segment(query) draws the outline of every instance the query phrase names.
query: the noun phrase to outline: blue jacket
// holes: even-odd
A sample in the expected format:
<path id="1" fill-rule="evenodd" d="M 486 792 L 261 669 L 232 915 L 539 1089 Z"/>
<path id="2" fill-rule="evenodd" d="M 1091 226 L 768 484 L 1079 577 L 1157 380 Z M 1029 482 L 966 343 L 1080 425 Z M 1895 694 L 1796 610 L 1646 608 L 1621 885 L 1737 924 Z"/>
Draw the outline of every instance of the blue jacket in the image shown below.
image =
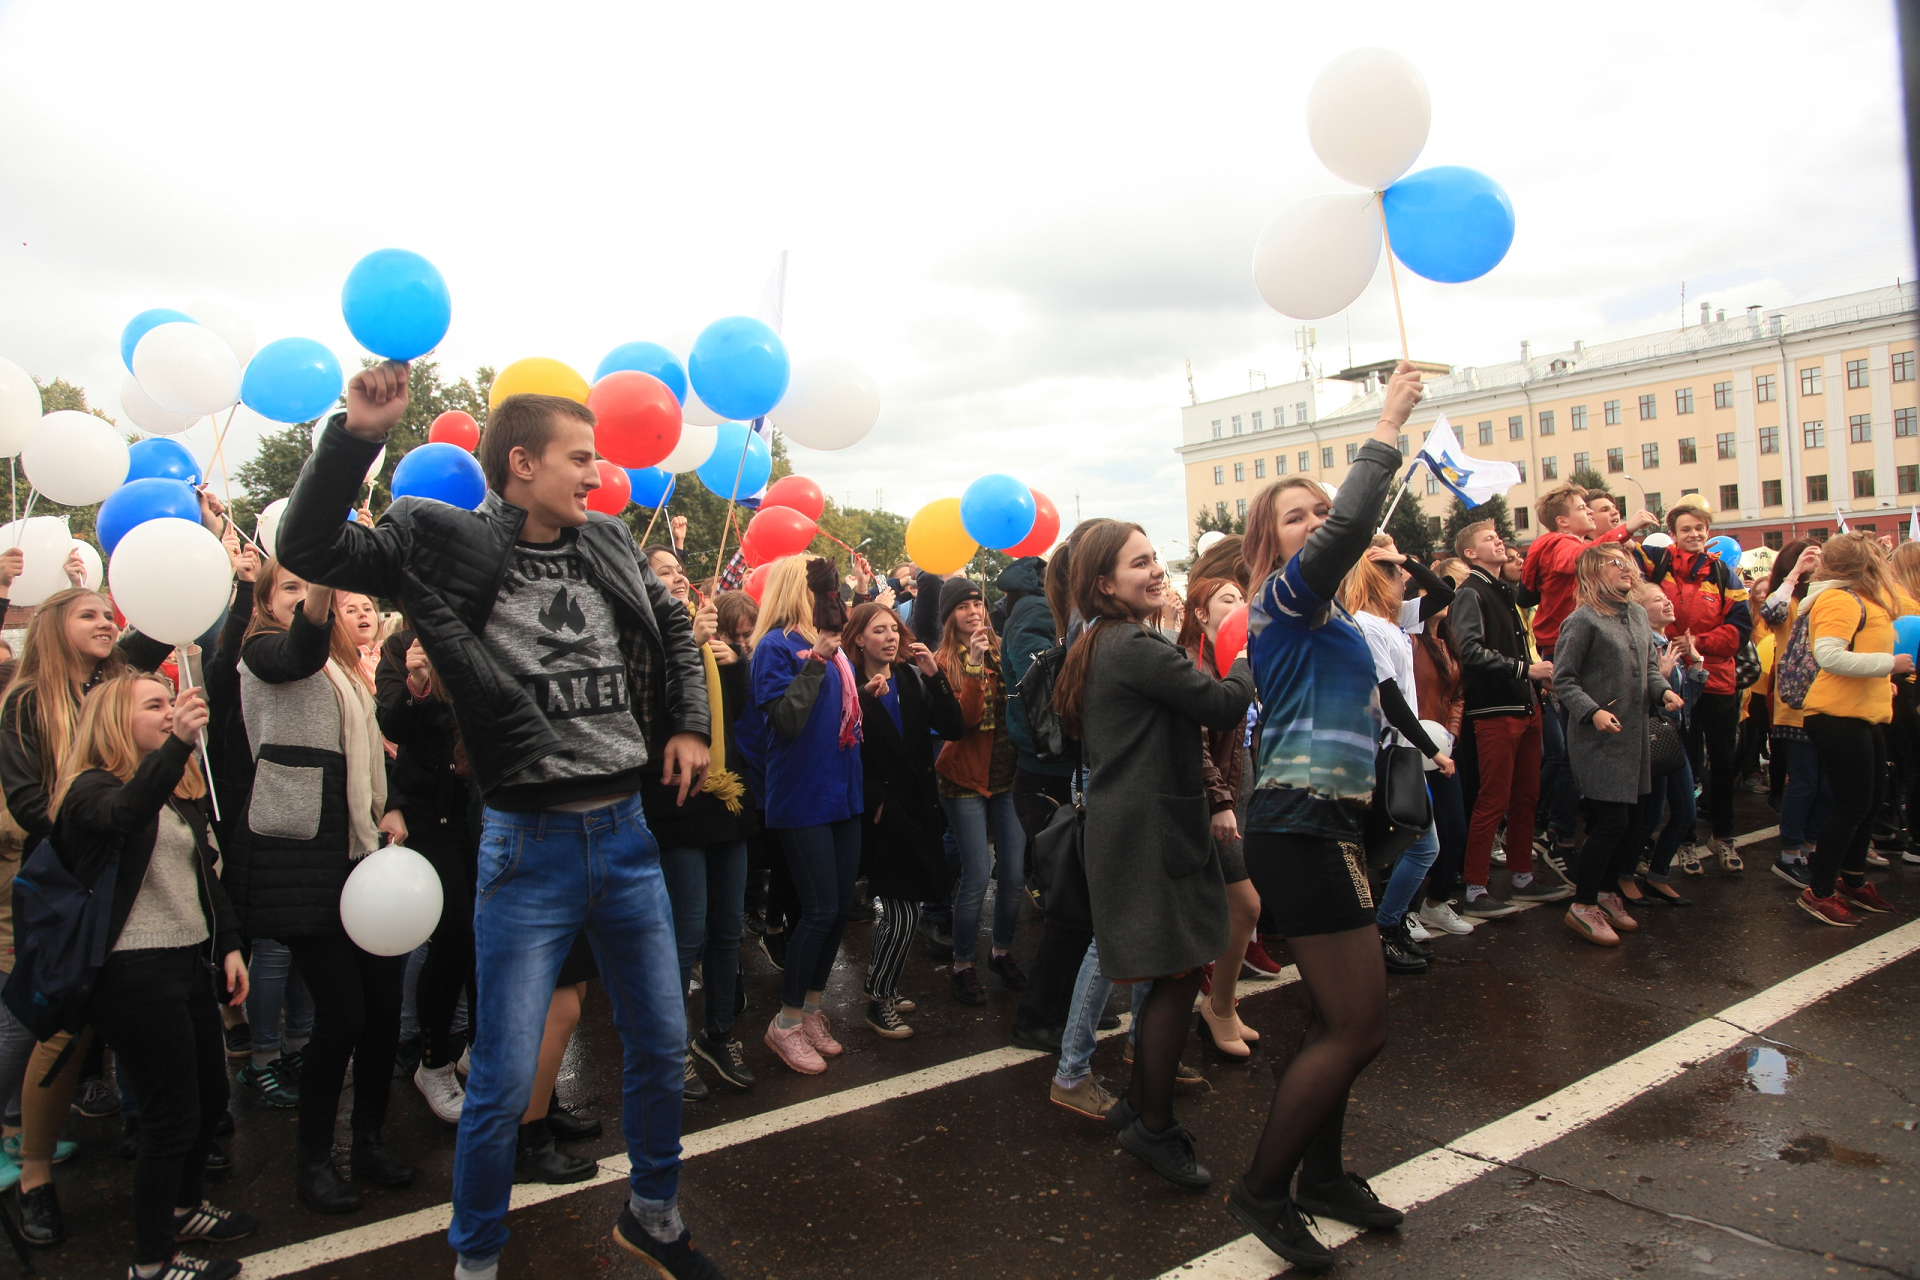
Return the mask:
<path id="1" fill-rule="evenodd" d="M 1060 643 L 1044 592 L 1045 561 L 1037 557 L 1025 557 L 1015 561 L 996 580 L 994 586 L 1014 600 L 1007 613 L 1001 640 L 1002 663 L 1008 693 L 1006 717 L 1009 737 L 1017 752 L 1019 769 L 1046 776 L 1066 777 L 1073 771 L 1069 761 L 1041 761 L 1035 755 L 1035 746 L 1017 688 L 1036 655 Z"/>

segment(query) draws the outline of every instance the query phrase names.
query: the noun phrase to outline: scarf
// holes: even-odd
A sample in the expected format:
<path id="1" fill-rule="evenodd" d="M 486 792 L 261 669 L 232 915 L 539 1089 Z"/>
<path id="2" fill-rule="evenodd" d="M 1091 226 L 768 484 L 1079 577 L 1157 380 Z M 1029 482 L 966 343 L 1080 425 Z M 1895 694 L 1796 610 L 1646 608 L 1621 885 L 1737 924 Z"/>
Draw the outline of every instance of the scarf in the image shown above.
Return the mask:
<path id="1" fill-rule="evenodd" d="M 745 786 L 738 775 L 727 770 L 723 704 L 717 663 L 709 646 L 702 644 L 701 651 L 704 664 L 710 724 L 710 768 L 700 790 L 721 801 L 730 813 L 741 813 Z M 687 606 L 690 612 L 695 611 L 690 601 Z"/>
<path id="2" fill-rule="evenodd" d="M 379 847 L 381 837 L 376 823 L 386 810 L 387 786 L 384 750 L 376 719 L 373 697 L 359 679 L 329 659 L 323 670 L 340 706 L 342 747 L 347 767 L 347 805 L 349 825 L 349 859 L 356 862 Z"/>
<path id="3" fill-rule="evenodd" d="M 838 740 L 839 749 L 845 750 L 860 744 L 863 740 L 860 703 L 856 676 L 844 649 L 836 649 L 833 658 L 841 682 L 841 709 Z"/>

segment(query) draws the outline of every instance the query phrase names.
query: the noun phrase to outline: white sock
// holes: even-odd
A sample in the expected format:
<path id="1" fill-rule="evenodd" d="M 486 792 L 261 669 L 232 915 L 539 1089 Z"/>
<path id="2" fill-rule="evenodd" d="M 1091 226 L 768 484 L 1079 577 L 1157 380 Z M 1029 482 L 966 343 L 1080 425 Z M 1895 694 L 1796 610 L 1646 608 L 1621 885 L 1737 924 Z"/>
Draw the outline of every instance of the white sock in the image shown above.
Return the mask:
<path id="1" fill-rule="evenodd" d="M 461 1254 L 457 1259 L 455 1273 L 455 1280 L 496 1280 L 498 1270 L 499 1254 L 483 1259 L 475 1259 Z"/>
<path id="2" fill-rule="evenodd" d="M 677 1205 L 677 1198 L 660 1201 L 647 1200 L 630 1193 L 629 1210 L 648 1234 L 657 1241 L 667 1244 L 677 1240 L 686 1231 Z"/>
<path id="3" fill-rule="evenodd" d="M 1512 878 L 1512 886 L 1516 889 L 1524 889 L 1530 886 L 1533 880 L 1533 873 L 1516 873 Z"/>
<path id="4" fill-rule="evenodd" d="M 1482 896 L 1487 896 L 1488 892 L 1485 886 L 1471 885 L 1466 886 L 1466 899 L 1469 904 Z"/>
<path id="5" fill-rule="evenodd" d="M 787 1015 L 784 1010 L 776 1015 L 775 1024 L 779 1029 L 788 1030 L 801 1025 L 801 1019 Z"/>

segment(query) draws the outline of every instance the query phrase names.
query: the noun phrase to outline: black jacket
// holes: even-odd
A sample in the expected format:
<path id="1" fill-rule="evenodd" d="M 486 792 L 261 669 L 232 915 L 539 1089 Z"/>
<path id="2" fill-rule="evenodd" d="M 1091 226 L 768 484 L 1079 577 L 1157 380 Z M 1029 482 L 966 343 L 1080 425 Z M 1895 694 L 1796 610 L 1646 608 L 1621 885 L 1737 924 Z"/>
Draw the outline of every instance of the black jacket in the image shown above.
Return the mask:
<path id="1" fill-rule="evenodd" d="M 959 702 L 943 675 L 925 679 L 913 666 L 897 665 L 892 676 L 899 693 L 902 728 L 897 731 L 889 713 L 878 699 L 861 692 L 863 789 L 866 814 L 862 826 L 862 868 L 874 896 L 920 901 L 944 901 L 952 890 L 941 840 L 947 825 L 937 791 L 932 734 L 953 742 L 965 734 Z"/>
<path id="2" fill-rule="evenodd" d="M 466 834 L 469 788 L 456 754 L 456 730 L 452 707 L 430 691 L 426 698 L 414 699 L 406 683 L 406 656 L 415 636 L 411 630 L 400 630 L 385 642 L 376 671 L 377 718 L 383 735 L 397 747 L 397 754 L 388 766 L 388 810 L 401 809 L 411 832 L 432 823 Z"/>
<path id="3" fill-rule="evenodd" d="M 236 595 L 230 605 L 215 652 L 204 664 L 205 693 L 210 715 L 207 731 L 208 755 L 212 771 L 208 780 L 218 798 L 220 817 L 215 824 L 224 848 L 231 843 L 231 833 L 244 809 L 243 801 L 251 785 L 252 763 L 240 702 L 238 664 L 242 641 L 253 615 L 253 584 L 236 582 Z"/>
<path id="4" fill-rule="evenodd" d="M 1452 600 L 1450 620 L 1462 668 L 1464 715 L 1467 719 L 1489 716 L 1527 716 L 1538 706 L 1538 691 L 1527 675 L 1531 663 L 1525 626 L 1514 603 L 1513 588 L 1474 565 Z"/>
<path id="5" fill-rule="evenodd" d="M 563 750 L 564 746 L 531 696 L 482 641 L 526 513 L 490 490 L 477 512 L 423 499 L 401 498 L 370 528 L 341 518 L 352 507 L 368 467 L 384 446 L 349 435 L 341 412 L 331 418 L 295 487 L 278 532 L 278 552 L 288 568 L 310 581 L 394 600 L 406 614 L 452 701 L 475 776 L 485 794 L 536 761 Z M 588 574 L 614 611 L 623 653 L 647 643 L 661 655 L 652 665 L 664 691 L 660 726 L 641 725 L 650 742 L 679 732 L 709 735 L 704 673 L 687 612 L 642 562 L 626 525 L 611 517 L 591 512 L 577 542 Z"/>
<path id="6" fill-rule="evenodd" d="M 83 884 L 94 884 L 112 853 L 120 854 L 109 917 L 109 939 L 118 940 L 143 884 L 157 838 L 160 810 L 170 805 L 193 832 L 198 860 L 199 897 L 212 941 L 211 961 L 239 948 L 240 936 L 235 912 L 214 870 L 215 856 L 208 839 L 208 824 L 201 805 L 172 797 L 194 750 L 170 734 L 161 748 L 145 758 L 126 783 L 104 769 L 92 769 L 76 777 L 65 797 L 53 833 L 53 846 L 63 865 Z"/>
<path id="7" fill-rule="evenodd" d="M 661 848 L 703 848 L 742 841 L 759 829 L 749 802 L 743 796 L 739 813 L 728 810 L 722 800 L 702 790 L 689 794 L 684 804 L 677 803 L 678 790 L 661 784 L 660 753 L 666 735 L 657 732 L 649 741 L 649 752 L 654 763 L 643 771 L 640 793 L 647 824 Z M 735 646 L 736 662 L 718 668 L 727 769 L 744 777 L 739 738 L 736 731 L 739 715 L 749 702 L 749 662 L 745 649 Z"/>

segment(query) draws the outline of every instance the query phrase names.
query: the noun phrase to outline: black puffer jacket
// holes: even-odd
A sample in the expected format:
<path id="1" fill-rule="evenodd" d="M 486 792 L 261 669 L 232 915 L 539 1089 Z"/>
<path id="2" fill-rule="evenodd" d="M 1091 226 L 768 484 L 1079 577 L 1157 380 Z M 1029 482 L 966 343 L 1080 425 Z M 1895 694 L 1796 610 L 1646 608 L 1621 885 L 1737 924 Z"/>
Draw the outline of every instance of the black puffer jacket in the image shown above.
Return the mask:
<path id="1" fill-rule="evenodd" d="M 490 490 L 477 512 L 423 499 L 401 498 L 371 527 L 344 521 L 371 462 L 384 446 L 348 434 L 343 411 L 331 417 L 293 492 L 278 532 L 279 557 L 289 569 L 310 581 L 393 600 L 405 611 L 454 706 L 473 771 L 483 793 L 564 746 L 533 699 L 482 640 L 526 513 Z M 662 725 L 641 725 L 651 742 L 682 731 L 708 737 L 709 717 L 703 668 L 688 614 L 639 558 L 631 533 L 615 518 L 591 512 L 577 539 L 587 573 L 614 610 L 623 652 L 632 655 L 638 643 L 653 646 L 660 656 L 651 666 L 663 685 Z"/>

